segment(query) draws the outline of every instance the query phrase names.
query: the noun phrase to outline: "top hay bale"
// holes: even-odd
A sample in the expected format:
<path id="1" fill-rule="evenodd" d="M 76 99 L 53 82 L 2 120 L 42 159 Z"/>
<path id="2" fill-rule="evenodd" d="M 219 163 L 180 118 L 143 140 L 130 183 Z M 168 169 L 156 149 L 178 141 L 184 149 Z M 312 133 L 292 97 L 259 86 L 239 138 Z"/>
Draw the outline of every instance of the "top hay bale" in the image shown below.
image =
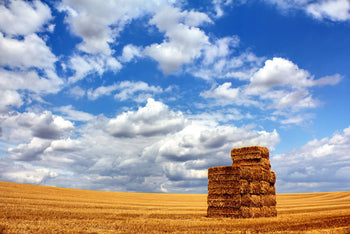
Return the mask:
<path id="1" fill-rule="evenodd" d="M 253 146 L 251 147 L 245 147 L 233 149 L 231 151 L 231 158 L 233 161 L 233 162 L 237 161 L 237 162 L 241 161 L 254 160 L 260 161 L 262 159 L 269 159 L 269 150 L 265 147 L 257 146 Z"/>

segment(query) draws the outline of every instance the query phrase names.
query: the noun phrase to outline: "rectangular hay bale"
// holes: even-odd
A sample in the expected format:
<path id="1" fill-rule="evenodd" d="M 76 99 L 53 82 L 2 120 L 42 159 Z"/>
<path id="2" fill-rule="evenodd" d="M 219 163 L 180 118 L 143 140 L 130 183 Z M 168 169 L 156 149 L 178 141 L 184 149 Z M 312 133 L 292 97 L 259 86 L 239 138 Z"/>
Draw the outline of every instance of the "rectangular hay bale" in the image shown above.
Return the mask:
<path id="1" fill-rule="evenodd" d="M 273 185 L 276 183 L 276 175 L 274 171 L 270 171 L 269 179 L 269 183 Z"/>
<path id="2" fill-rule="evenodd" d="M 269 159 L 269 150 L 265 147 L 255 146 L 251 146 L 253 147 L 248 147 L 236 148 L 231 150 L 231 159 L 234 160 L 240 160 L 259 159 L 264 158 Z"/>
<path id="3" fill-rule="evenodd" d="M 242 180 L 238 181 L 240 182 L 240 193 L 243 194 L 250 193 L 251 188 L 249 182 L 246 180 Z"/>
<path id="4" fill-rule="evenodd" d="M 241 210 L 238 208 L 224 208 L 212 207 L 208 206 L 207 211 L 207 216 L 210 217 L 230 217 L 237 218 L 241 217 Z"/>
<path id="5" fill-rule="evenodd" d="M 251 187 L 251 189 L 250 193 L 253 194 L 259 195 L 260 194 L 270 194 L 270 187 L 271 187 L 269 182 L 263 181 L 254 181 L 250 183 Z"/>
<path id="6" fill-rule="evenodd" d="M 234 196 L 230 199 L 223 198 L 215 199 L 208 199 L 207 202 L 208 206 L 213 207 L 219 207 L 236 208 L 240 208 L 241 204 L 241 196 L 239 195 L 235 195 L 237 196 Z"/>
<path id="7" fill-rule="evenodd" d="M 262 198 L 262 206 L 270 207 L 271 206 L 276 206 L 277 202 L 276 201 L 276 195 L 268 194 L 270 195 L 263 195 Z"/>
<path id="8" fill-rule="evenodd" d="M 251 166 L 247 167 L 242 167 L 241 170 L 241 178 L 250 182 L 255 181 L 269 181 L 270 175 L 270 170 L 259 166 Z"/>
<path id="9" fill-rule="evenodd" d="M 262 207 L 262 197 L 263 196 L 259 195 L 243 194 L 241 200 L 242 206 L 253 207 Z"/>
<path id="10" fill-rule="evenodd" d="M 277 215 L 277 211 L 276 206 L 266 207 L 268 206 L 263 206 L 261 209 L 261 213 L 262 217 L 276 217 Z"/>

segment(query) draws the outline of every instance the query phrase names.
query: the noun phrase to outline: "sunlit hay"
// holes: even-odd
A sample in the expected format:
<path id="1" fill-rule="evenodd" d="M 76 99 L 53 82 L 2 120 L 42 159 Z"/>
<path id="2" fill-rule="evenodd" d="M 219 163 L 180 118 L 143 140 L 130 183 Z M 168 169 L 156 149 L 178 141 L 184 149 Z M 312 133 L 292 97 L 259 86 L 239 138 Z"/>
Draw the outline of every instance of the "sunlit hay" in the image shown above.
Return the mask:
<path id="1" fill-rule="evenodd" d="M 274 206 L 275 207 L 277 203 L 276 202 L 276 195 L 265 195 L 261 196 L 261 198 L 262 206 L 266 206 L 270 207 Z"/>
<path id="2" fill-rule="evenodd" d="M 207 215 L 210 217 L 222 217 L 245 218 L 272 217 L 277 216 L 275 191 L 276 174 L 271 169 L 271 165 L 269 159 L 269 152 L 267 148 L 255 146 L 253 147 L 247 147 L 236 149 L 232 149 L 231 154 L 232 166 L 214 167 L 208 169 L 208 189 L 207 206 L 208 204 Z"/>
<path id="3" fill-rule="evenodd" d="M 273 185 L 276 183 L 276 175 L 274 171 L 270 171 L 270 173 L 269 177 L 268 182 Z"/>
<path id="4" fill-rule="evenodd" d="M 249 182 L 246 180 L 240 180 L 240 194 L 245 194 L 250 193 L 251 189 Z"/>
<path id="5" fill-rule="evenodd" d="M 245 194 L 241 196 L 241 202 L 242 206 L 253 207 L 262 207 L 262 197 L 261 195 L 257 195 Z"/>
<path id="6" fill-rule="evenodd" d="M 231 150 L 231 158 L 233 161 L 248 160 L 262 159 L 261 158 L 269 159 L 269 150 L 265 147 L 255 146 L 250 147 L 236 148 Z"/>

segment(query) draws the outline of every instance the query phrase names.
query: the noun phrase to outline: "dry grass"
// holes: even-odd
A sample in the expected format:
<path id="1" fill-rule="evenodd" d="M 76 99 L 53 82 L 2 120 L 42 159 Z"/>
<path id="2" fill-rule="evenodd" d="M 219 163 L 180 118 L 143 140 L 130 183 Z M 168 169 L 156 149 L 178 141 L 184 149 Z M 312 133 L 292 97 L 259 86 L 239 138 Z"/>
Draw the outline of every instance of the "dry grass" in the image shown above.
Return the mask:
<path id="1" fill-rule="evenodd" d="M 213 233 L 252 233 L 261 232 L 298 233 L 302 232 L 321 233 L 350 233 L 350 192 L 317 193 L 313 194 L 277 194 L 277 203 L 278 217 L 251 219 L 212 218 L 206 217 L 207 211 L 207 194 L 161 194 L 127 193 L 87 191 L 12 183 L 0 182 L 0 233 L 119 233 L 155 233 L 159 232 L 198 233 L 204 232 Z"/>

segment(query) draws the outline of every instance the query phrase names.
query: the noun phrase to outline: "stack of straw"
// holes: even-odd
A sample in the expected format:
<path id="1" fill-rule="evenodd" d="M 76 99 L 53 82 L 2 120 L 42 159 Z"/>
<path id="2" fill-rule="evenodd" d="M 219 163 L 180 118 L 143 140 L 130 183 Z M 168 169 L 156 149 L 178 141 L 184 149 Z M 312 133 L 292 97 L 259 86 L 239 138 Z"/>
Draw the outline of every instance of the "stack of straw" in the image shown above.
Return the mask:
<path id="1" fill-rule="evenodd" d="M 267 148 L 263 147 L 254 146 L 235 149 L 231 150 L 231 157 L 233 161 L 232 166 L 214 167 L 208 169 L 208 206 L 207 215 L 210 217 L 220 216 L 221 217 L 248 218 L 277 216 L 275 188 L 276 177 L 275 173 L 271 170 L 271 165 L 269 159 L 269 152 Z"/>

